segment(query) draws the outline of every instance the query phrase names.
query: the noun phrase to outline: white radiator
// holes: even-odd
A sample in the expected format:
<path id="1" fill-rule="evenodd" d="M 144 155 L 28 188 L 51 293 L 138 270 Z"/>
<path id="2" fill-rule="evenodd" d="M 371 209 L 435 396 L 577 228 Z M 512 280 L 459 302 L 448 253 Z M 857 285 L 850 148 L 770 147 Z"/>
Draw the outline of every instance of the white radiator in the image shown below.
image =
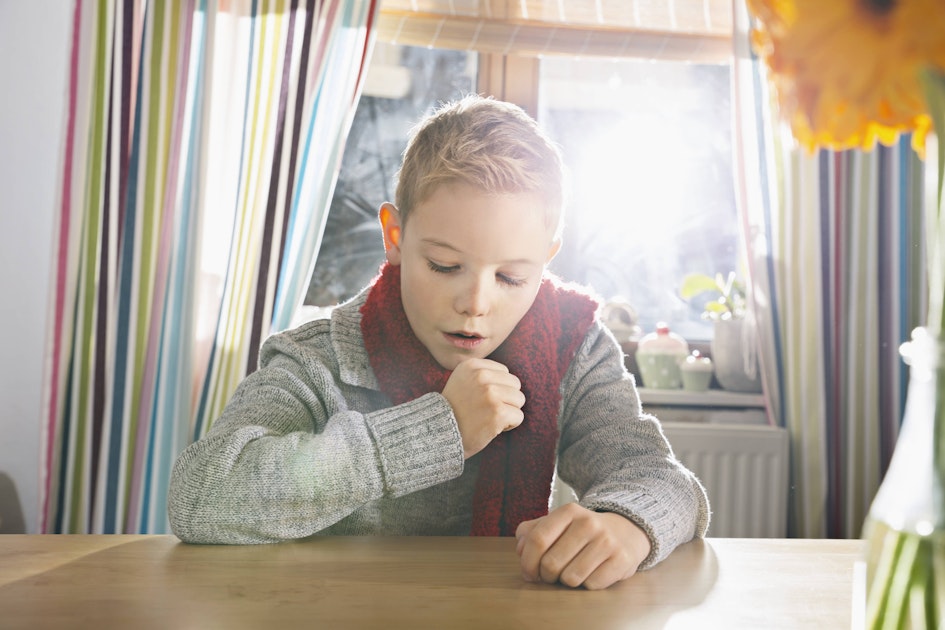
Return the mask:
<path id="1" fill-rule="evenodd" d="M 786 536 L 789 477 L 788 466 L 788 435 L 786 429 L 765 425 L 747 425 L 663 422 L 664 431 L 678 459 L 694 472 L 706 487 L 712 510 L 712 518 L 708 534 L 712 537 L 749 537 L 780 538 Z"/>
<path id="2" fill-rule="evenodd" d="M 788 435 L 786 429 L 765 425 L 716 424 L 684 422 L 663 422 L 662 426 L 677 458 L 696 474 L 706 488 L 712 512 L 708 537 L 782 538 L 786 536 L 788 489 Z M 553 508 L 576 498 L 572 489 L 556 477 L 551 504 Z"/>

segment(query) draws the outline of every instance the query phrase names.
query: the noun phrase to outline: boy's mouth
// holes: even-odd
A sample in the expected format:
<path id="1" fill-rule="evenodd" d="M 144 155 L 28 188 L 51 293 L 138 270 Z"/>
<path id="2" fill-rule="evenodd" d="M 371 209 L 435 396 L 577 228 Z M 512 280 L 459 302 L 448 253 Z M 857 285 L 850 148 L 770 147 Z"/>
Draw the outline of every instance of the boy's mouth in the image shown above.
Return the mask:
<path id="1" fill-rule="evenodd" d="M 463 349 L 469 350 L 474 348 L 484 341 L 484 337 L 478 334 L 464 331 L 446 332 L 445 336 L 450 343 L 456 347 Z"/>
<path id="2" fill-rule="evenodd" d="M 461 332 L 454 332 L 448 333 L 449 335 L 465 339 L 481 339 L 481 336 L 475 333 L 469 333 L 459 331 Z"/>

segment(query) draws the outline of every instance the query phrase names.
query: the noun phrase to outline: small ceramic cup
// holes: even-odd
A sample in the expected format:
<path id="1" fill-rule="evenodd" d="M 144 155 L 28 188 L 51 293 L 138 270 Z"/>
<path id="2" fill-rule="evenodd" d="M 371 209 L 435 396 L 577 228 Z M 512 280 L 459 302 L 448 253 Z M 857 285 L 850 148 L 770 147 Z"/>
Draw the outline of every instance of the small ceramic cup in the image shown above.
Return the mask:
<path id="1" fill-rule="evenodd" d="M 710 358 L 701 356 L 698 350 L 695 350 L 681 362 L 680 367 L 683 389 L 689 391 L 699 392 L 706 391 L 709 387 L 713 374 L 713 366 Z"/>

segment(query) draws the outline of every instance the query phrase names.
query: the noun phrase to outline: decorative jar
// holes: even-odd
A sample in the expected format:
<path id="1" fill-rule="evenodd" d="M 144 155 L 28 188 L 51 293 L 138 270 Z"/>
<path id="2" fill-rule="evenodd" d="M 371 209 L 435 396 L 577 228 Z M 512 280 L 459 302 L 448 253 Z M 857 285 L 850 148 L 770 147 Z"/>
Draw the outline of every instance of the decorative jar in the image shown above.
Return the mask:
<path id="1" fill-rule="evenodd" d="M 646 335 L 640 340 L 636 353 L 636 360 L 643 382 L 644 387 L 659 389 L 680 389 L 682 384 L 680 364 L 689 353 L 689 347 L 684 338 L 670 330 L 668 324 L 659 321 L 655 331 Z"/>

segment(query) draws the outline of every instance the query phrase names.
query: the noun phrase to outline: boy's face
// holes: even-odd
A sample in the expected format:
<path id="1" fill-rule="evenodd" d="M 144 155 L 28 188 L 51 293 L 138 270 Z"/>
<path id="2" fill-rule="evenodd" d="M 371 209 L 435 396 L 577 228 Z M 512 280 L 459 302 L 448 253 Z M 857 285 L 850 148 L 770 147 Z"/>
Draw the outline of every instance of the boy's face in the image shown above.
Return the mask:
<path id="1" fill-rule="evenodd" d="M 487 357 L 505 340 L 531 306 L 537 294 L 545 265 L 557 251 L 558 243 L 553 241 L 553 231 L 547 224 L 540 197 L 530 194 L 487 195 L 464 183 L 440 186 L 428 199 L 412 210 L 407 226 L 401 225 L 397 211 L 387 203 L 381 208 L 381 217 L 388 263 L 401 266 L 401 292 L 404 309 L 412 330 L 442 367 L 451 371 L 465 359 Z"/>

